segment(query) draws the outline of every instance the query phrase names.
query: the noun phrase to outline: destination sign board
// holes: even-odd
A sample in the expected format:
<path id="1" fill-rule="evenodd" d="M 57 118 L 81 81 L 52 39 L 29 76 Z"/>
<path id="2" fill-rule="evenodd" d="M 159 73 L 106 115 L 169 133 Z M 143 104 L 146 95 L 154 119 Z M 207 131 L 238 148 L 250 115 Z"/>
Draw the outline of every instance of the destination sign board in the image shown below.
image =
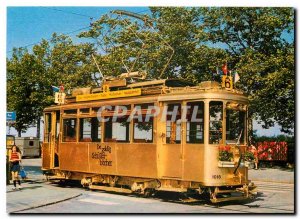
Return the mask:
<path id="1" fill-rule="evenodd" d="M 133 96 L 137 96 L 141 95 L 141 89 L 139 88 L 135 88 L 137 89 L 120 90 L 116 91 L 111 91 L 100 93 L 90 94 L 78 95 L 76 96 L 76 100 L 77 102 L 84 101 L 88 101 L 105 99 L 109 99 L 116 98 Z"/>

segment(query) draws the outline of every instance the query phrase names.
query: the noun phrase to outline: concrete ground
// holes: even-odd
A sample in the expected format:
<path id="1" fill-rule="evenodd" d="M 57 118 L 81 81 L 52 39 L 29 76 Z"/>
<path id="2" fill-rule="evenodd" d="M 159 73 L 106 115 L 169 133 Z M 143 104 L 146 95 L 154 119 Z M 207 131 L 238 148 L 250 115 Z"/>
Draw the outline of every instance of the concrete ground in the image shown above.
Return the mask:
<path id="1" fill-rule="evenodd" d="M 73 198 L 77 197 L 81 195 L 81 191 L 71 191 L 59 186 L 59 185 L 46 182 L 46 178 L 42 175 L 41 166 L 41 159 L 22 159 L 22 164 L 26 172 L 28 179 L 22 181 L 22 190 L 13 190 L 13 185 L 11 184 L 6 186 L 7 212 L 18 212 L 25 209 L 30 209 L 34 208 L 67 200 Z"/>
<path id="2" fill-rule="evenodd" d="M 99 192 L 87 191 L 79 186 L 73 186 L 63 187 L 46 181 L 40 169 L 41 163 L 41 159 L 24 159 L 23 164 L 29 178 L 22 184 L 23 188 L 19 191 L 12 191 L 12 185 L 7 185 L 7 213 L 52 213 L 56 212 L 67 213 L 118 213 L 116 212 L 138 213 L 207 213 L 293 213 L 294 209 L 294 171 L 275 167 L 269 169 L 249 170 L 249 177 L 258 187 L 258 197 L 253 203 L 247 204 L 241 204 L 227 205 L 220 207 L 202 205 L 198 206 L 184 205 L 176 203 L 171 203 L 175 200 L 168 200 L 157 198 L 146 199 L 137 197 L 126 196 L 118 194 L 111 194 L 104 192 Z M 144 205 L 148 205 L 146 209 Z"/>
<path id="3" fill-rule="evenodd" d="M 278 167 L 274 167 L 272 168 L 261 168 L 257 170 L 253 169 L 250 169 L 248 173 L 249 173 L 249 179 L 253 181 L 271 182 L 284 183 L 294 183 L 294 178 L 295 178 L 293 169 L 282 168 Z"/>

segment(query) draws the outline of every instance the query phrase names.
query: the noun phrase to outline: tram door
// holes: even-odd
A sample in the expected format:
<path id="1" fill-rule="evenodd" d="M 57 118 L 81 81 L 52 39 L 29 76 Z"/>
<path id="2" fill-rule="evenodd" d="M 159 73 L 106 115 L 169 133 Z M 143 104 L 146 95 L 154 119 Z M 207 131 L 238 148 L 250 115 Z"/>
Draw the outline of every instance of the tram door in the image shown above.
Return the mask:
<path id="1" fill-rule="evenodd" d="M 51 163 L 51 167 L 54 168 L 60 167 L 59 166 L 59 149 L 60 123 L 60 111 L 55 111 L 51 113 L 51 135 L 49 144 L 50 144 Z"/>
<path id="2" fill-rule="evenodd" d="M 182 146 L 182 139 L 181 108 L 181 104 L 175 103 L 176 104 L 170 103 L 166 103 L 165 106 L 166 113 L 165 118 L 165 128 L 164 126 L 165 134 L 160 152 L 161 162 L 161 171 L 162 177 L 175 178 L 182 178 L 182 154 L 183 150 Z"/>

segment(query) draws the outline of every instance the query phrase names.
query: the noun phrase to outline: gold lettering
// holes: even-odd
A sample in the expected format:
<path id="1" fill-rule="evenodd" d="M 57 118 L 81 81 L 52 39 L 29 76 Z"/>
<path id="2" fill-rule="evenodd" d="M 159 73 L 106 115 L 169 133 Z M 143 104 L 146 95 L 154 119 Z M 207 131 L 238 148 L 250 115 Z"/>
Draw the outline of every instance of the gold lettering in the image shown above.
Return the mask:
<path id="1" fill-rule="evenodd" d="M 131 96 L 136 96 L 141 95 L 141 90 L 140 88 L 136 88 L 136 89 L 125 90 L 117 91 L 110 91 L 103 93 L 89 94 L 81 95 L 77 95 L 76 97 L 76 101 L 78 102 L 83 101 L 87 101 L 105 99 L 115 98 Z"/>

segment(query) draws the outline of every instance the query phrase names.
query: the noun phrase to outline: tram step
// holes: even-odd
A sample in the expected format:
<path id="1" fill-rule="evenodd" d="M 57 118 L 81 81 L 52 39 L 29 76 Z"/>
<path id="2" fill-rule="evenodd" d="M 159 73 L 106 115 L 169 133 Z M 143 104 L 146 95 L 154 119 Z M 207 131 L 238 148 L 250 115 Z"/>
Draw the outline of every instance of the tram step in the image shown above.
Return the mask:
<path id="1" fill-rule="evenodd" d="M 223 193 L 228 193 L 241 192 L 238 190 L 220 190 L 216 193 L 220 194 Z"/>
<path id="2" fill-rule="evenodd" d="M 66 177 L 62 176 L 59 176 L 56 175 L 52 176 L 47 176 L 47 179 L 50 180 L 66 180 Z"/>
<path id="3" fill-rule="evenodd" d="M 89 189 L 99 190 L 110 191 L 114 192 L 127 193 L 129 194 L 133 192 L 129 189 L 119 188 L 115 187 L 99 186 L 95 185 L 91 185 L 90 184 Z"/>
<path id="4" fill-rule="evenodd" d="M 177 192 L 187 192 L 187 189 L 185 188 L 179 188 L 165 187 L 162 187 L 154 189 L 158 191 L 162 191 Z"/>
<path id="5" fill-rule="evenodd" d="M 209 200 L 213 203 L 216 203 L 228 201 L 244 200 L 249 199 L 249 197 L 245 196 L 240 196 L 236 197 L 227 197 L 221 198 L 211 199 Z"/>

